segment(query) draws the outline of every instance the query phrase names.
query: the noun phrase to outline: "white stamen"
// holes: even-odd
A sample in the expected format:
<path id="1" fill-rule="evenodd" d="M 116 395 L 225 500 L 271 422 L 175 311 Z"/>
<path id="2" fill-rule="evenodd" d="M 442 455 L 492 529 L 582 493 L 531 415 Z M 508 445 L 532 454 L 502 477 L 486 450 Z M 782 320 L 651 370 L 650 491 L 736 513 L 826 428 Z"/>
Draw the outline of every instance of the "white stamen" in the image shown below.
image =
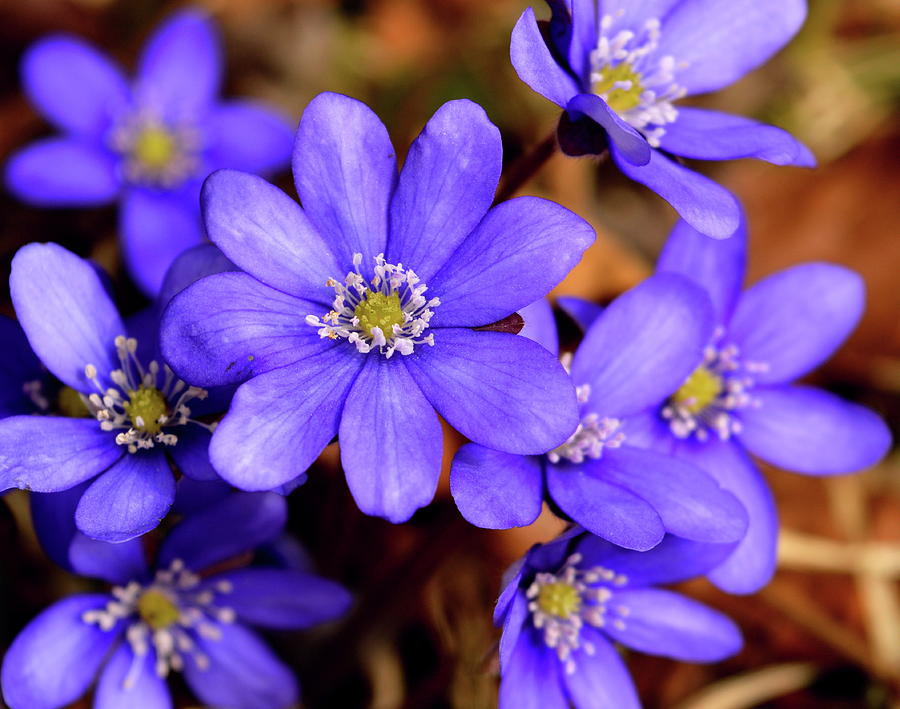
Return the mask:
<path id="1" fill-rule="evenodd" d="M 564 444 L 546 454 L 549 461 L 555 464 L 565 459 L 573 463 L 582 463 L 586 458 L 600 459 L 605 448 L 619 448 L 625 440 L 625 434 L 619 431 L 621 420 L 607 417 L 601 418 L 595 413 L 589 413 L 583 416 L 575 431 Z M 581 405 L 588 402 L 590 395 L 590 385 L 583 385 L 576 387 L 577 400 Z"/>

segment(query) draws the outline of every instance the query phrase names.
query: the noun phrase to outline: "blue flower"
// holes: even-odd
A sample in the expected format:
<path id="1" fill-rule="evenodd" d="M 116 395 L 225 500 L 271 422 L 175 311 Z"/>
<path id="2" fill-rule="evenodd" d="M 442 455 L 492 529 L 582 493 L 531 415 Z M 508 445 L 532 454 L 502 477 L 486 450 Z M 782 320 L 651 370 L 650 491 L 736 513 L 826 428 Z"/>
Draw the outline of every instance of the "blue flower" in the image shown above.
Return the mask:
<path id="1" fill-rule="evenodd" d="M 750 516 L 747 535 L 731 557 L 709 575 L 717 585 L 733 593 L 750 593 L 765 585 L 774 571 L 778 523 L 774 500 L 768 486 L 748 452 L 780 468 L 813 475 L 833 475 L 861 470 L 878 462 L 890 448 L 890 434 L 884 422 L 870 410 L 819 389 L 791 383 L 826 360 L 857 325 L 865 306 L 864 282 L 854 271 L 827 263 L 804 263 L 774 274 L 741 293 L 746 257 L 746 227 L 726 241 L 709 240 L 681 221 L 671 235 L 659 262 L 659 271 L 685 275 L 706 289 L 714 304 L 718 326 L 699 365 L 664 404 L 627 419 L 624 425 L 634 431 L 634 440 L 702 467 L 739 498 Z"/>
<path id="2" fill-rule="evenodd" d="M 147 295 L 157 294 L 168 266 L 181 251 L 204 240 L 198 211 L 201 180 L 217 168 L 230 167 L 257 172 L 271 172 L 288 163 L 292 133 L 287 123 L 263 107 L 244 101 L 220 102 L 217 97 L 221 76 L 221 56 L 215 29 L 206 14 L 190 10 L 176 14 L 151 37 L 141 57 L 135 81 L 130 85 L 119 69 L 95 49 L 76 37 L 56 36 L 41 40 L 27 51 L 22 65 L 23 85 L 32 102 L 63 134 L 39 140 L 12 157 L 6 168 L 6 185 L 22 200 L 39 206 L 83 206 L 105 204 L 121 198 L 120 224 L 125 262 L 131 275 Z"/>
<path id="3" fill-rule="evenodd" d="M 539 514 L 546 496 L 559 511 L 596 535 L 630 549 L 647 550 L 659 543 L 667 532 L 699 542 L 733 542 L 741 539 L 746 528 L 746 514 L 737 500 L 700 469 L 672 457 L 635 446 L 626 420 L 630 415 L 662 404 L 696 366 L 713 328 L 711 305 L 702 290 L 681 276 L 656 275 L 617 299 L 594 322 L 571 361 L 571 378 L 578 394 L 580 421 L 563 444 L 543 456 L 519 456 L 472 443 L 464 445 L 453 461 L 450 480 L 451 492 L 463 516 L 475 525 L 494 529 L 531 524 Z M 558 351 L 555 327 L 549 305 L 539 302 L 523 311 L 527 333 L 554 353 Z"/>
<path id="4" fill-rule="evenodd" d="M 22 488 L 42 493 L 57 493 L 84 484 L 75 516 L 76 526 L 91 538 L 122 542 L 156 527 L 171 505 L 176 488 L 169 458 L 188 477 L 205 480 L 217 478 L 207 456 L 211 426 L 193 417 L 223 410 L 228 403 L 218 396 L 207 399 L 207 392 L 178 380 L 167 366 L 157 363 L 158 316 L 152 310 L 123 323 L 94 266 L 55 244 L 31 244 L 22 248 L 13 259 L 10 281 L 11 294 L 20 323 L 33 350 L 62 387 L 50 416 L 19 415 L 0 419 L 0 490 Z"/>
<path id="5" fill-rule="evenodd" d="M 209 238 L 245 273 L 226 273 L 202 279 L 173 299 L 163 317 L 162 350 L 167 361 L 184 379 L 200 386 L 244 381 L 213 438 L 209 455 L 221 477 L 241 489 L 264 490 L 285 483 L 304 471 L 338 433 L 348 485 L 362 511 L 402 522 L 433 498 L 441 468 L 442 432 L 436 412 L 469 439 L 509 452 L 534 455 L 560 445 L 577 424 L 575 394 L 564 370 L 550 353 L 526 338 L 495 331 L 478 331 L 544 295 L 568 273 L 595 237 L 589 224 L 555 203 L 525 196 L 491 207 L 502 163 L 500 133 L 477 104 L 453 100 L 437 110 L 411 148 L 398 179 L 394 150 L 383 125 L 367 106 L 343 95 L 325 93 L 313 100 L 304 112 L 296 139 L 292 171 L 303 207 L 259 177 L 229 170 L 213 173 L 204 186 L 202 201 Z"/>
<path id="6" fill-rule="evenodd" d="M 631 678 L 613 642 L 641 652 L 689 662 L 716 662 L 736 653 L 742 646 L 741 632 L 729 618 L 687 597 L 652 586 L 676 582 L 703 574 L 721 560 L 731 549 L 730 545 L 704 544 L 669 537 L 649 552 L 627 551 L 575 530 L 548 544 L 535 546 L 513 570 L 497 603 L 494 618 L 504 628 L 500 643 L 501 680 L 499 709 L 639 709 L 640 705 Z"/>
<path id="7" fill-rule="evenodd" d="M 49 391 L 52 378 L 33 352 L 23 331 L 16 321 L 5 316 L 0 316 L 0 342 L 4 343 L 0 356 L 0 418 L 21 414 L 38 414 L 46 412 L 51 406 L 50 397 L 57 393 Z"/>
<path id="8" fill-rule="evenodd" d="M 510 57 L 520 78 L 537 92 L 565 109 L 558 132 L 561 147 L 570 154 L 601 153 L 608 147 L 615 163 L 628 177 L 651 188 L 670 203 L 697 231 L 718 238 L 730 236 L 739 226 L 739 206 L 735 198 L 718 184 L 680 165 L 668 155 L 708 161 L 752 157 L 783 165 L 814 166 L 812 153 L 784 131 L 745 118 L 697 108 L 676 106 L 674 102 L 685 96 L 716 90 L 728 85 L 767 60 L 793 36 L 806 18 L 806 0 L 656 0 L 647 3 L 624 0 L 547 0 L 554 13 L 546 33 L 541 32 L 532 9 L 525 10 L 513 32 Z"/>
<path id="9" fill-rule="evenodd" d="M 254 567 L 235 568 L 231 560 L 279 538 L 287 515 L 284 499 L 273 493 L 237 493 L 180 522 L 162 543 L 152 569 L 147 566 L 141 539 L 113 545 L 85 539 L 72 549 L 73 567 L 82 575 L 99 578 L 114 585 L 110 592 L 78 595 L 62 600 L 41 613 L 15 638 L 2 664 L 2 695 L 11 709 L 57 709 L 68 705 L 86 693 L 96 680 L 93 709 L 120 709 L 124 707 L 163 709 L 173 706 L 165 680 L 172 671 L 181 672 L 198 700 L 205 705 L 238 709 L 278 709 L 296 704 L 299 692 L 294 676 L 249 626 L 278 629 L 301 629 L 340 617 L 350 605 L 350 596 L 344 588 L 309 572 L 291 569 Z"/>

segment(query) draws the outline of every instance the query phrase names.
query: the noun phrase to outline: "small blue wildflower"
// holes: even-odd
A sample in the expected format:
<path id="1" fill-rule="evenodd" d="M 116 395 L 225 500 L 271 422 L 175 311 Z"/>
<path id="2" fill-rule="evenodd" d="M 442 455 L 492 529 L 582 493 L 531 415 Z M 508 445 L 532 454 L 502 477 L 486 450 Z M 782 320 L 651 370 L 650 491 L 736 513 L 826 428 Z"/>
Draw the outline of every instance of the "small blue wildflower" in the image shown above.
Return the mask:
<path id="1" fill-rule="evenodd" d="M 114 584 L 109 593 L 76 595 L 56 603 L 33 620 L 14 640 L 2 664 L 2 695 L 11 709 L 59 709 L 77 700 L 95 683 L 93 709 L 173 706 L 165 680 L 171 672 L 181 672 L 195 696 L 203 705 L 241 709 L 278 709 L 294 706 L 300 693 L 293 674 L 248 626 L 278 629 L 300 629 L 341 617 L 352 599 L 343 587 L 306 571 L 282 568 L 236 567 L 232 560 L 278 539 L 286 519 L 285 499 L 273 493 L 237 493 L 180 522 L 163 541 L 153 567 L 148 568 L 141 539 L 115 544 L 86 540 L 72 548 L 71 557 L 75 572 Z"/>
<path id="2" fill-rule="evenodd" d="M 578 396 L 580 420 L 564 443 L 542 456 L 515 455 L 472 443 L 463 446 L 451 464 L 450 490 L 463 516 L 473 524 L 491 529 L 531 524 L 539 514 L 546 496 L 561 512 L 596 535 L 627 548 L 645 550 L 658 544 L 666 532 L 704 542 L 735 542 L 744 535 L 747 516 L 737 500 L 700 469 L 669 456 L 634 445 L 626 417 L 664 402 L 695 367 L 713 327 L 711 305 L 702 290 L 680 275 L 656 275 L 617 299 L 594 322 L 571 361 L 571 377 Z M 556 331 L 548 303 L 531 304 L 523 313 L 527 333 L 555 354 L 558 350 Z"/>
<path id="3" fill-rule="evenodd" d="M 767 60 L 795 34 L 806 17 L 806 0 L 667 0 L 634 3 L 627 0 L 547 0 L 554 14 L 543 34 L 531 7 L 523 13 L 512 34 L 511 59 L 520 78 L 533 89 L 565 110 L 557 133 L 564 152 L 575 155 L 603 152 L 608 147 L 615 163 L 628 177 L 651 188 L 670 203 L 696 230 L 719 239 L 731 235 L 739 225 L 739 204 L 723 187 L 671 160 L 669 155 L 708 161 L 752 157 L 783 165 L 814 166 L 810 151 L 784 131 L 742 117 L 674 104 L 681 97 L 722 89 Z"/>
<path id="4" fill-rule="evenodd" d="M 503 626 L 500 648 L 501 677 L 499 709 L 639 709 L 640 705 L 629 673 L 613 642 L 644 653 L 690 662 L 716 662 L 737 653 L 743 644 L 739 628 L 726 616 L 684 596 L 653 586 L 685 580 L 705 573 L 727 555 L 732 546 L 696 543 L 669 536 L 648 553 L 624 550 L 576 529 L 545 545 L 536 545 L 510 572 L 494 613 L 495 624 Z"/>
<path id="5" fill-rule="evenodd" d="M 167 366 L 157 363 L 158 317 L 154 311 L 123 323 L 93 266 L 56 244 L 31 244 L 21 248 L 13 260 L 10 281 L 11 294 L 20 323 L 33 350 L 62 387 L 53 410 L 46 416 L 20 415 L 0 419 L 0 490 L 22 488 L 41 493 L 57 493 L 87 482 L 75 512 L 75 525 L 90 538 L 122 542 L 155 527 L 170 507 L 176 488 L 169 458 L 186 476 L 206 480 L 217 478 L 207 456 L 212 427 L 192 417 L 223 410 L 228 401 L 207 399 L 207 392 L 178 380 Z"/>
<path id="6" fill-rule="evenodd" d="M 181 251 L 204 240 L 198 211 L 201 180 L 214 170 L 226 166 L 259 173 L 280 169 L 290 158 L 291 126 L 268 110 L 250 102 L 217 100 L 222 62 L 215 29 L 207 15 L 191 9 L 174 15 L 150 39 L 142 55 L 135 80 L 131 85 L 116 66 L 91 46 L 75 37 L 55 36 L 41 40 L 28 50 L 22 64 L 23 85 L 34 106 L 64 134 L 37 141 L 13 156 L 6 167 L 6 184 L 20 199 L 39 206 L 86 206 L 121 200 L 120 223 L 125 264 L 144 293 L 156 296 L 168 267 Z"/>
<path id="7" fill-rule="evenodd" d="M 827 391 L 791 383 L 824 362 L 854 329 L 864 310 L 865 292 L 863 280 L 847 268 L 825 263 L 801 264 L 772 275 L 741 293 L 746 257 L 746 225 L 727 241 L 708 240 L 682 221 L 672 233 L 659 262 L 658 271 L 682 274 L 704 287 L 715 305 L 717 327 L 695 369 L 665 403 L 625 419 L 624 426 L 634 432 L 635 441 L 703 468 L 741 501 L 749 514 L 748 534 L 729 559 L 713 571 L 709 577 L 725 591 L 750 594 L 767 583 L 775 568 L 778 523 L 774 500 L 767 483 L 747 452 L 781 468 L 815 476 L 855 472 L 875 464 L 887 453 L 892 439 L 885 423 L 867 408 L 844 401 Z"/>
<path id="8" fill-rule="evenodd" d="M 271 489 L 303 472 L 338 433 L 348 485 L 362 511 L 402 522 L 433 498 L 439 477 L 443 447 L 441 427 L 434 409 L 468 438 L 513 453 L 541 453 L 562 443 L 577 423 L 575 395 L 565 371 L 551 354 L 528 339 L 500 331 L 478 331 L 544 295 L 568 273 L 595 238 L 591 226 L 569 211 L 544 199 L 522 197 L 491 207 L 502 163 L 500 134 L 477 103 L 450 101 L 435 113 L 411 148 L 398 179 L 394 150 L 384 126 L 367 106 L 343 95 L 324 93 L 312 101 L 303 114 L 296 139 L 293 168 L 302 207 L 262 178 L 229 170 L 213 173 L 204 186 L 202 201 L 209 238 L 245 273 L 225 273 L 202 279 L 173 299 L 163 317 L 162 349 L 167 361 L 185 380 L 203 386 L 244 381 L 212 440 L 210 458 L 223 479 L 244 490 Z"/>

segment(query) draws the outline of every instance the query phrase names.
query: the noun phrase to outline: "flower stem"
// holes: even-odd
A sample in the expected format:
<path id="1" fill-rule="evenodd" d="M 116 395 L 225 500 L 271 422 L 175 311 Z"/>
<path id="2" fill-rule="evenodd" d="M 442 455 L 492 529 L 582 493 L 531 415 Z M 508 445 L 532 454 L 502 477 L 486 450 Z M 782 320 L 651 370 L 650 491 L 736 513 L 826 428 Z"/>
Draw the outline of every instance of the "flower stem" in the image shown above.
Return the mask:
<path id="1" fill-rule="evenodd" d="M 509 198 L 540 170 L 540 168 L 556 153 L 558 146 L 556 135 L 556 128 L 554 127 L 550 134 L 539 144 L 516 160 L 507 172 L 493 203 L 497 204 Z"/>

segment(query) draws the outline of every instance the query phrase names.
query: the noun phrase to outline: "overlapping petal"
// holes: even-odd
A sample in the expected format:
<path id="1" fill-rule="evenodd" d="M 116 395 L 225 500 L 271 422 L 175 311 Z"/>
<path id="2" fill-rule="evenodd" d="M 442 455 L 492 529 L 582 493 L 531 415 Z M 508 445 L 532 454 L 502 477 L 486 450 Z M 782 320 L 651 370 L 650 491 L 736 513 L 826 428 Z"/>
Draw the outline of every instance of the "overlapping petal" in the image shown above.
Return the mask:
<path id="1" fill-rule="evenodd" d="M 283 118 L 268 108 L 250 101 L 234 100 L 219 103 L 212 111 L 207 120 L 209 148 L 207 158 L 214 167 L 225 167 L 258 174 L 266 174 L 285 167 L 290 159 L 294 136 L 292 126 Z"/>
<path id="2" fill-rule="evenodd" d="M 741 411 L 743 425 L 741 440 L 751 452 L 770 463 L 791 471 L 820 475 L 852 473 L 874 465 L 886 455 L 891 445 L 891 434 L 885 422 L 872 411 L 860 405 L 845 401 L 829 392 L 807 386 L 784 386 L 757 389 L 753 397 L 758 404 Z"/>
<path id="3" fill-rule="evenodd" d="M 158 675 L 154 665 L 155 661 L 154 652 L 149 652 L 142 658 L 136 658 L 130 646 L 126 642 L 118 647 L 101 673 L 95 693 L 93 705 L 94 709 L 120 709 L 125 706 L 131 709 L 171 709 L 173 702 L 165 679 Z"/>
<path id="4" fill-rule="evenodd" d="M 571 98 L 579 92 L 579 85 L 554 58 L 546 44 L 538 26 L 533 8 L 527 8 L 520 17 L 512 33 L 510 49 L 510 57 L 514 68 L 520 79 L 535 91 L 564 109 Z"/>
<path id="5" fill-rule="evenodd" d="M 580 114 L 588 116 L 606 131 L 612 143 L 616 146 L 618 153 L 633 165 L 640 166 L 647 165 L 651 159 L 651 148 L 646 139 L 616 113 L 606 102 L 596 95 L 583 93 L 572 98 L 566 105 L 566 110 L 577 119 Z"/>
<path id="6" fill-rule="evenodd" d="M 403 364 L 377 355 L 367 357 L 346 399 L 339 429 L 342 463 L 350 489 L 361 511 L 383 517 L 395 523 L 408 520 L 416 510 L 432 501 L 440 475 L 443 440 L 441 426 L 436 414 Z"/>
<path id="7" fill-rule="evenodd" d="M 582 651 L 578 653 L 574 672 L 563 675 L 568 695 L 578 709 L 605 709 L 613 707 L 617 709 L 640 709 L 640 703 L 630 675 L 624 662 L 615 648 L 600 633 L 592 628 L 582 628 L 581 632 L 594 649 L 592 653 Z"/>
<path id="8" fill-rule="evenodd" d="M 501 677 L 499 697 L 499 709 L 567 709 L 569 703 L 562 687 L 562 668 L 554 652 L 543 645 L 534 632 L 530 631 L 521 633 L 504 671 Z"/>
<path id="9" fill-rule="evenodd" d="M 341 268 L 334 278 L 350 270 L 354 253 L 362 253 L 364 269 L 370 268 L 375 256 L 386 251 L 390 201 L 397 179 L 395 152 L 385 127 L 367 105 L 346 96 L 327 92 L 319 95 L 309 103 L 302 116 L 294 144 L 292 164 L 296 188 L 306 214 L 329 244 Z"/>
<path id="10" fill-rule="evenodd" d="M 543 485 L 541 463 L 536 457 L 499 452 L 476 444 L 467 444 L 461 448 L 453 460 L 450 482 L 451 493 L 463 517 L 471 523 L 482 528 L 503 529 L 531 524 L 541 512 Z"/>
<path id="11" fill-rule="evenodd" d="M 441 299 L 431 322 L 432 327 L 470 327 L 490 324 L 543 297 L 571 271 L 595 237 L 592 227 L 580 217 L 555 203 L 535 197 L 520 197 L 500 204 L 492 209 L 476 229 L 458 248 L 447 263 L 428 284 L 429 291 Z"/>
<path id="12" fill-rule="evenodd" d="M 435 346 L 412 354 L 404 360 L 414 379 L 428 400 L 451 425 L 474 442 L 505 452 L 525 454 L 543 453 L 562 443 L 577 426 L 576 402 L 571 382 L 556 359 L 539 345 L 526 338 L 499 332 L 475 332 L 463 329 L 443 328 L 435 334 Z"/>
<path id="13" fill-rule="evenodd" d="M 518 334 L 536 342 L 555 355 L 559 355 L 559 342 L 555 319 L 551 305 L 546 299 L 540 299 L 520 310 L 519 315 L 523 318 L 524 326 Z"/>

